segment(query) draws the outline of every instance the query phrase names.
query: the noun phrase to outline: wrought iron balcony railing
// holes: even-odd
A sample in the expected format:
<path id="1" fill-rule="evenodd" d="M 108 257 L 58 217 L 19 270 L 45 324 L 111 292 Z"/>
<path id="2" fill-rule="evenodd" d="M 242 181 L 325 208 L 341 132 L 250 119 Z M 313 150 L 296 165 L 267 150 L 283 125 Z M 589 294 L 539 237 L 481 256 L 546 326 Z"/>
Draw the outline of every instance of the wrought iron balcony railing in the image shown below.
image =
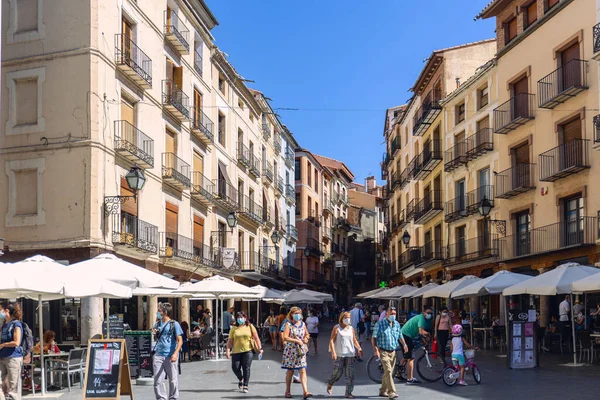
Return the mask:
<path id="1" fill-rule="evenodd" d="M 203 265 L 207 267 L 214 267 L 213 261 L 214 259 L 213 253 L 210 247 L 198 241 L 194 240 L 193 243 L 193 260 L 195 263 Z"/>
<path id="2" fill-rule="evenodd" d="M 502 260 L 508 260 L 521 257 L 539 254 L 543 254 L 567 248 L 590 245 L 595 246 L 598 238 L 596 217 L 590 217 L 585 216 L 566 221 L 563 221 L 522 232 L 500 239 L 500 256 Z"/>
<path id="3" fill-rule="evenodd" d="M 286 198 L 290 201 L 295 201 L 295 191 L 294 187 L 290 184 L 286 184 L 285 188 Z"/>
<path id="4" fill-rule="evenodd" d="M 249 172 L 257 178 L 260 177 L 261 173 L 260 164 L 260 159 L 256 156 L 254 154 L 250 153 L 250 161 Z"/>
<path id="5" fill-rule="evenodd" d="M 180 120 L 186 120 L 190 118 L 189 98 L 173 81 L 166 79 L 162 81 L 162 102 L 163 106 L 177 118 Z"/>
<path id="6" fill-rule="evenodd" d="M 317 271 L 312 270 L 308 270 L 308 277 L 307 282 L 310 283 L 314 284 L 321 285 L 325 283 L 325 275 Z"/>
<path id="7" fill-rule="evenodd" d="M 415 208 L 415 212 L 414 221 L 417 224 L 421 224 L 426 222 L 430 220 L 438 214 L 443 211 L 443 198 L 442 191 L 438 190 L 434 190 L 425 194 L 423 198 L 417 204 Z"/>
<path id="8" fill-rule="evenodd" d="M 191 194 L 194 198 L 200 202 L 205 205 L 210 205 L 213 200 L 214 187 L 214 183 L 203 175 L 200 171 L 192 171 L 192 181 Z"/>
<path id="9" fill-rule="evenodd" d="M 267 141 L 271 138 L 271 129 L 267 122 L 264 122 L 263 120 L 262 127 L 263 138 L 266 142 Z"/>
<path id="10" fill-rule="evenodd" d="M 525 93 L 519 93 L 501 105 L 494 109 L 494 132 L 496 133 L 505 134 L 524 124 L 528 121 L 534 118 L 535 97 L 533 94 Z"/>
<path id="11" fill-rule="evenodd" d="M 242 198 L 240 210 L 243 212 L 237 214 L 242 218 L 244 218 L 250 222 L 256 224 L 262 224 L 263 207 L 261 206 L 248 196 L 247 195 Z"/>
<path id="12" fill-rule="evenodd" d="M 426 178 L 442 161 L 443 157 L 441 140 L 432 140 L 425 143 L 423 151 L 419 155 L 415 157 L 411 163 L 412 166 L 411 173 L 412 178 L 419 180 Z"/>
<path id="13" fill-rule="evenodd" d="M 273 147 L 276 154 L 280 154 L 282 148 L 281 141 L 281 137 L 277 132 L 273 137 Z"/>
<path id="14" fill-rule="evenodd" d="M 467 160 L 471 160 L 475 159 L 481 155 L 494 150 L 493 141 L 493 132 L 491 128 L 483 128 L 467 138 Z"/>
<path id="15" fill-rule="evenodd" d="M 400 180 L 399 185 L 400 183 L 400 188 L 403 189 L 410 181 L 410 169 L 407 167 L 401 172 L 400 176 Z"/>
<path id="16" fill-rule="evenodd" d="M 495 204 L 494 200 L 495 194 L 494 190 L 494 186 L 490 185 L 483 185 L 474 190 L 467 193 L 467 211 L 468 215 L 472 215 L 479 214 L 479 207 L 484 198 L 488 199 L 493 209 Z"/>
<path id="17" fill-rule="evenodd" d="M 413 220 L 415 216 L 416 207 L 420 200 L 419 198 L 414 198 L 407 204 L 406 209 L 406 219 L 409 221 Z"/>
<path id="18" fill-rule="evenodd" d="M 143 88 L 149 90 L 152 86 L 152 61 L 131 39 L 128 35 L 120 34 L 115 34 L 115 61 L 120 70 L 132 80 Z"/>
<path id="19" fill-rule="evenodd" d="M 191 130 L 205 145 L 209 145 L 214 143 L 214 124 L 212 120 L 198 107 L 193 107 L 192 117 Z"/>
<path id="20" fill-rule="evenodd" d="M 413 135 L 417 136 L 421 136 L 434 121 L 441 112 L 442 108 L 440 104 L 441 96 L 441 91 L 435 89 L 431 95 L 426 98 L 420 108 L 418 109 L 413 118 Z"/>
<path id="21" fill-rule="evenodd" d="M 274 185 L 275 193 L 279 198 L 284 192 L 284 184 L 283 180 L 279 175 L 275 175 L 274 180 L 275 184 Z"/>
<path id="22" fill-rule="evenodd" d="M 164 31 L 165 39 L 176 49 L 182 54 L 189 54 L 189 30 L 178 17 L 176 10 L 167 9 L 164 14 Z"/>
<path id="23" fill-rule="evenodd" d="M 295 158 L 295 153 L 293 149 L 289 147 L 286 147 L 285 156 L 285 162 L 289 167 L 293 166 Z"/>
<path id="24" fill-rule="evenodd" d="M 497 258 L 499 254 L 499 243 L 497 235 L 488 235 L 486 236 L 481 236 L 466 240 L 460 240 L 456 243 L 450 244 L 446 251 L 447 253 L 444 260 L 444 265 L 449 266 L 491 258 Z"/>
<path id="25" fill-rule="evenodd" d="M 114 146 L 116 151 L 129 160 L 145 168 L 152 168 L 154 165 L 154 142 L 153 140 L 127 121 L 123 120 L 115 121 L 115 139 Z"/>
<path id="26" fill-rule="evenodd" d="M 263 267 L 260 253 L 253 251 L 245 251 L 239 254 L 239 265 L 241 271 L 250 271 L 259 273 L 263 273 Z"/>
<path id="27" fill-rule="evenodd" d="M 194 244 L 192 239 L 173 232 L 160 232 L 160 241 L 159 256 L 166 258 L 177 258 L 186 261 L 193 261 L 194 252 Z"/>
<path id="28" fill-rule="evenodd" d="M 539 107 L 551 109 L 573 97 L 582 91 L 588 89 L 587 80 L 587 68 L 588 62 L 583 60 L 575 59 L 568 62 L 551 73 L 538 81 L 538 87 Z"/>
<path id="29" fill-rule="evenodd" d="M 196 49 L 194 52 L 194 68 L 197 73 L 201 76 L 202 76 L 203 70 L 203 58 L 200 52 L 198 50 L 200 49 Z"/>
<path id="30" fill-rule="evenodd" d="M 216 203 L 221 207 L 228 211 L 237 211 L 240 207 L 237 189 L 233 185 L 229 184 L 225 179 L 219 179 L 213 182 L 213 197 Z"/>
<path id="31" fill-rule="evenodd" d="M 400 256 L 400 263 L 398 272 L 403 270 L 412 265 L 422 264 L 421 260 L 422 252 L 420 247 L 408 247 Z"/>
<path id="32" fill-rule="evenodd" d="M 420 248 L 421 252 L 420 259 L 416 262 L 416 266 L 420 266 L 424 264 L 436 261 L 440 261 L 444 259 L 444 243 L 440 240 L 431 240 L 421 247 Z"/>
<path id="33" fill-rule="evenodd" d="M 462 195 L 460 195 L 449 201 L 445 203 L 445 219 L 446 223 L 450 223 L 458 220 L 467 216 L 468 216 L 468 198 L 466 193 Z"/>
<path id="34" fill-rule="evenodd" d="M 593 50 L 594 54 L 600 52 L 600 23 L 593 27 Z"/>
<path id="35" fill-rule="evenodd" d="M 162 153 L 162 174 L 163 180 L 180 189 L 190 188 L 191 184 L 191 170 L 190 165 L 178 157 L 173 153 Z"/>
<path id="36" fill-rule="evenodd" d="M 273 182 L 274 178 L 273 167 L 272 163 L 269 162 L 265 160 L 263 160 L 262 165 L 262 174 L 265 179 L 266 177 L 266 181 Z"/>
<path id="37" fill-rule="evenodd" d="M 286 273 L 286 277 L 294 280 L 299 281 L 301 280 L 301 270 L 291 265 L 286 265 L 284 268 Z"/>
<path id="38" fill-rule="evenodd" d="M 539 155 L 540 169 L 540 181 L 552 182 L 576 173 L 585 169 L 590 168 L 589 151 L 589 140 L 581 139 L 572 139 L 572 140 L 543 153 Z"/>
<path id="39" fill-rule="evenodd" d="M 495 184 L 496 198 L 507 199 L 528 191 L 535 189 L 535 168 L 536 164 L 517 164 L 513 167 L 498 173 L 495 178 L 496 182 Z"/>
<path id="40" fill-rule="evenodd" d="M 133 215 L 124 213 L 113 214 L 113 219 L 112 240 L 113 244 L 118 244 L 137 248 L 150 253 L 157 253 L 158 249 L 158 227 L 139 219 Z"/>
<path id="41" fill-rule="evenodd" d="M 240 141 L 237 146 L 237 158 L 238 162 L 248 168 L 250 167 L 251 154 L 249 148 L 242 143 Z"/>
<path id="42" fill-rule="evenodd" d="M 292 239 L 297 241 L 298 239 L 298 229 L 294 226 L 290 224 L 287 225 L 287 230 L 288 236 Z"/>
<path id="43" fill-rule="evenodd" d="M 444 160 L 445 158 L 444 171 L 446 172 L 450 172 L 456 169 L 462 164 L 467 164 L 467 145 L 466 141 L 462 141 L 457 143 L 452 147 L 445 152 Z"/>
<path id="44" fill-rule="evenodd" d="M 391 152 L 392 156 L 395 156 L 398 150 L 399 151 L 401 149 L 399 136 L 397 136 L 393 138 L 391 142 Z"/>

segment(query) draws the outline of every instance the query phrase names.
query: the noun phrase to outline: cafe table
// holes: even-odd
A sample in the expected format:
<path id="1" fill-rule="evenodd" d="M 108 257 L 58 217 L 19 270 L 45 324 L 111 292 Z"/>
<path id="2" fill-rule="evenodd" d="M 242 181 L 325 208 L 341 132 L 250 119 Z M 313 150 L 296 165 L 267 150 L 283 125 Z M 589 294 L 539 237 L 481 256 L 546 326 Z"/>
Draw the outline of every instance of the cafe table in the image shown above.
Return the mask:
<path id="1" fill-rule="evenodd" d="M 478 332 L 483 332 L 484 336 L 484 349 L 487 349 L 487 336 L 488 332 L 492 333 L 492 328 L 490 327 L 476 327 L 478 328 L 473 328 L 473 331 Z"/>
<path id="2" fill-rule="evenodd" d="M 46 365 L 46 371 L 50 371 L 50 387 L 54 387 L 54 375 L 51 370 L 48 366 L 56 359 L 64 358 L 68 358 L 69 352 L 60 351 L 62 352 L 52 352 L 44 353 L 44 358 Z M 40 354 L 34 354 L 33 356 L 34 360 L 40 359 Z M 45 388 L 46 390 L 49 388 Z M 47 382 L 47 380 L 44 381 Z"/>

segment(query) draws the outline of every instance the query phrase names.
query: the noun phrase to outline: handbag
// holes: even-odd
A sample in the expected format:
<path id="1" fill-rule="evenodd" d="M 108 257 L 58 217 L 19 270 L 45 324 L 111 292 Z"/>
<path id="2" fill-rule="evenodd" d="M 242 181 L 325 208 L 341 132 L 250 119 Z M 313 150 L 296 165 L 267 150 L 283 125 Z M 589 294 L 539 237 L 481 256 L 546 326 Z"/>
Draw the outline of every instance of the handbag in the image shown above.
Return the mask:
<path id="1" fill-rule="evenodd" d="M 262 349 L 262 347 L 258 345 L 258 342 L 257 344 L 255 339 L 254 338 L 256 333 L 256 337 L 257 335 L 255 327 L 252 325 L 250 325 L 252 335 L 250 340 L 251 342 L 252 351 L 254 354 L 259 353 Z"/>

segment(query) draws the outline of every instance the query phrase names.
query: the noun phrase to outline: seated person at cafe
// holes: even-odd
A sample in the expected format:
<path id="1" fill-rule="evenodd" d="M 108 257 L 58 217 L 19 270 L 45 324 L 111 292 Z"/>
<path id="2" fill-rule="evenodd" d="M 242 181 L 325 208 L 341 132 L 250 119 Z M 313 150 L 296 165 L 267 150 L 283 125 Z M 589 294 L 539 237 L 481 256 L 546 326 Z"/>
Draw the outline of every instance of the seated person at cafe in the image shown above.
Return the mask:
<path id="1" fill-rule="evenodd" d="M 56 335 L 54 331 L 50 330 L 46 330 L 43 336 L 43 349 L 44 353 L 59 353 L 60 349 L 55 341 Z M 34 354 L 40 354 L 40 348 L 41 344 L 39 341 L 33 348 L 32 350 Z"/>
<path id="2" fill-rule="evenodd" d="M 586 324 L 586 318 L 582 310 L 575 316 L 575 330 L 577 331 L 581 331 L 585 330 Z"/>

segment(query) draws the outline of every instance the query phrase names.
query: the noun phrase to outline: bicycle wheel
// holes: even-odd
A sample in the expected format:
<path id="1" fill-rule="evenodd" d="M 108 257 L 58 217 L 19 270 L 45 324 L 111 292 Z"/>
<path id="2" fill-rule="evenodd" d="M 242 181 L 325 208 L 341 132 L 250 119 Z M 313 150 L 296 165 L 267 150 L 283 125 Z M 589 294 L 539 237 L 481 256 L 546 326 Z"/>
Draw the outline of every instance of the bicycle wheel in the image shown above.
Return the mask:
<path id="1" fill-rule="evenodd" d="M 383 372 L 383 367 L 381 363 L 380 359 L 375 356 L 371 356 L 367 363 L 367 373 L 370 379 L 374 382 L 379 384 L 382 382 Z"/>
<path id="2" fill-rule="evenodd" d="M 447 367 L 447 363 L 445 359 L 437 354 L 425 352 L 421 356 L 417 361 L 416 369 L 419 376 L 424 380 L 428 382 L 436 382 L 441 379 L 445 368 Z"/>
<path id="3" fill-rule="evenodd" d="M 399 362 L 397 362 L 394 369 L 393 374 L 394 379 L 397 379 L 401 381 L 407 381 L 408 377 L 407 378 L 406 364 L 402 364 Z"/>
<path id="4" fill-rule="evenodd" d="M 480 371 L 476 365 L 471 366 L 473 377 L 476 383 L 479 384 L 481 383 L 481 373 Z"/>
<path id="5" fill-rule="evenodd" d="M 456 372 L 455 371 L 453 367 L 448 367 L 443 371 L 442 378 L 444 383 L 449 386 L 454 386 L 456 383 L 458 379 L 452 375 Z"/>

